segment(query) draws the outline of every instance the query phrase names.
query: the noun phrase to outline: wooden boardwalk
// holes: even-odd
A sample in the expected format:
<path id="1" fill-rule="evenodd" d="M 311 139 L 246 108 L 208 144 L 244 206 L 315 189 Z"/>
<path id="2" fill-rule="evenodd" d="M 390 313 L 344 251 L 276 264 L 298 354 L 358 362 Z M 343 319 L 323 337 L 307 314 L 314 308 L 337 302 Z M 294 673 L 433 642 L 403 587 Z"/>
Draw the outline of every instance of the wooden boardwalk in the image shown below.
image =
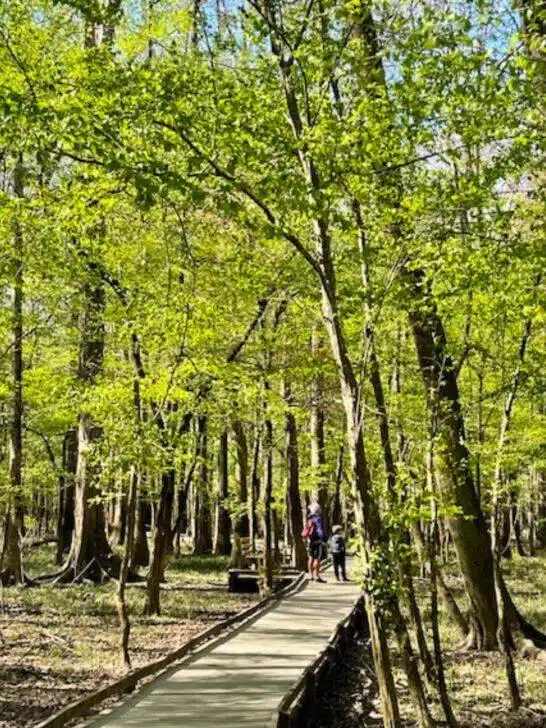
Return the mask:
<path id="1" fill-rule="evenodd" d="M 262 728 L 270 723 L 279 703 L 307 666 L 323 648 L 339 621 L 349 614 L 360 592 L 355 584 L 337 583 L 331 572 L 326 572 L 327 584 L 308 583 L 299 591 L 287 597 L 246 625 L 233 631 L 222 640 L 197 652 L 187 661 L 170 669 L 105 715 L 99 715 L 85 724 L 90 728 L 149 728 L 157 726 L 163 728 Z"/>

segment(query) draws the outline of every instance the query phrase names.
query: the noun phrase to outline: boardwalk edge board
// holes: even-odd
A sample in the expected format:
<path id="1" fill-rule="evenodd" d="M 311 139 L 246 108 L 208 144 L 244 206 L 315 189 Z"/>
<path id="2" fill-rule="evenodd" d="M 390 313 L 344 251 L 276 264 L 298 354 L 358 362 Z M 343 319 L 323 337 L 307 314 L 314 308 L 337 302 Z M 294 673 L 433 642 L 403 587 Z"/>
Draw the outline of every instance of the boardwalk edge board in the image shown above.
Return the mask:
<path id="1" fill-rule="evenodd" d="M 365 614 L 364 597 L 360 596 L 357 600 L 350 614 L 339 622 L 331 636 L 326 646 L 306 669 L 286 694 L 277 709 L 268 728 L 301 728 L 308 725 L 313 717 L 318 696 L 331 670 L 339 660 L 350 639 L 359 631 L 367 631 L 367 622 Z"/>
<path id="2" fill-rule="evenodd" d="M 306 579 L 306 574 L 302 572 L 289 584 L 277 592 L 268 596 L 250 607 L 202 631 L 175 650 L 169 653 L 162 658 L 131 671 L 118 680 L 111 683 L 67 706 L 35 726 L 35 728 L 61 728 L 74 719 L 85 717 L 89 710 L 109 698 L 132 692 L 140 681 L 155 674 L 160 672 L 171 664 L 185 657 L 206 643 L 213 644 L 215 638 L 223 638 L 226 630 L 235 624 L 241 623 L 269 609 L 272 603 L 280 600 L 298 590 Z"/>

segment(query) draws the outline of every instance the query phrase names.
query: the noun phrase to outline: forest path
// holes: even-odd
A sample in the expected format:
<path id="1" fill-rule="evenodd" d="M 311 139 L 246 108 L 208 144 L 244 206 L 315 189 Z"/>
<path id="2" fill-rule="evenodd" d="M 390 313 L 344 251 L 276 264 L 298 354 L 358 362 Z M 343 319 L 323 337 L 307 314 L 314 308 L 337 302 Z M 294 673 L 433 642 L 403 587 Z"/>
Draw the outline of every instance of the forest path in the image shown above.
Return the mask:
<path id="1" fill-rule="evenodd" d="M 253 621 L 210 647 L 205 647 L 184 663 L 167 671 L 107 715 L 101 715 L 87 722 L 88 728 L 149 728 L 154 725 L 163 728 L 245 728 L 262 728 L 268 724 L 282 699 L 307 666 L 325 646 L 338 622 L 349 614 L 361 590 L 353 583 L 337 583 L 331 570 L 325 574 L 327 584 L 309 583 L 301 590 L 285 598 Z"/>

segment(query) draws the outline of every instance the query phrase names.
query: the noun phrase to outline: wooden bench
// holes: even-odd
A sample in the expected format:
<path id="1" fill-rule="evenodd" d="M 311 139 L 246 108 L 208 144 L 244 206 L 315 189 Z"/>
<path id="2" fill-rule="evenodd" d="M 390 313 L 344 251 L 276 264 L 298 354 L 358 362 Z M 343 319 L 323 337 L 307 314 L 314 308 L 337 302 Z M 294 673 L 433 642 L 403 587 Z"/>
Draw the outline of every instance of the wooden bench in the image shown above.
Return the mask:
<path id="1" fill-rule="evenodd" d="M 259 593 L 263 573 L 256 569 L 229 569 L 228 574 L 228 591 L 231 593 Z M 283 588 L 289 584 L 301 574 L 293 570 L 283 570 L 279 573 L 275 573 L 273 577 L 274 591 Z"/>
<path id="2" fill-rule="evenodd" d="M 258 571 L 254 569 L 229 569 L 228 576 L 228 591 L 231 593 L 258 593 L 259 591 L 261 577 Z"/>

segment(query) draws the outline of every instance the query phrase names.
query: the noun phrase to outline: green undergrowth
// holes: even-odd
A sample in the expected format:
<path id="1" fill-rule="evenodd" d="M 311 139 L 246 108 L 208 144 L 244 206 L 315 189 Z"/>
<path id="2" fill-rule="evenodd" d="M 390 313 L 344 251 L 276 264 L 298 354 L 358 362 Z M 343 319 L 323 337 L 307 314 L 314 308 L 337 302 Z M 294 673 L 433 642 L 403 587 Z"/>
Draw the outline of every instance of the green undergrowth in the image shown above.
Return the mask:
<path id="1" fill-rule="evenodd" d="M 225 556 L 195 556 L 182 554 L 176 557 L 171 557 L 168 566 L 167 573 L 174 580 L 181 580 L 185 583 L 202 584 L 226 584 L 226 574 L 229 563 L 229 557 Z"/>
<path id="2" fill-rule="evenodd" d="M 143 582 L 128 585 L 127 600 L 130 612 L 138 622 L 167 620 L 216 619 L 225 614 L 231 614 L 240 607 L 241 596 L 227 593 L 227 572 L 229 557 L 214 556 L 170 555 L 165 573 L 165 587 L 162 592 L 161 606 L 162 616 L 150 618 L 142 616 L 145 602 L 145 590 Z M 3 608 L 8 611 L 12 609 L 30 614 L 47 613 L 72 619 L 79 616 L 117 620 L 117 615 L 114 598 L 117 581 L 112 580 L 104 584 L 96 585 L 87 582 L 66 586 L 43 585 L 36 587 L 5 589 L 3 593 Z M 60 568 L 51 565 L 54 563 L 55 545 L 48 544 L 28 551 L 25 555 L 25 570 L 30 577 L 54 572 Z"/>

